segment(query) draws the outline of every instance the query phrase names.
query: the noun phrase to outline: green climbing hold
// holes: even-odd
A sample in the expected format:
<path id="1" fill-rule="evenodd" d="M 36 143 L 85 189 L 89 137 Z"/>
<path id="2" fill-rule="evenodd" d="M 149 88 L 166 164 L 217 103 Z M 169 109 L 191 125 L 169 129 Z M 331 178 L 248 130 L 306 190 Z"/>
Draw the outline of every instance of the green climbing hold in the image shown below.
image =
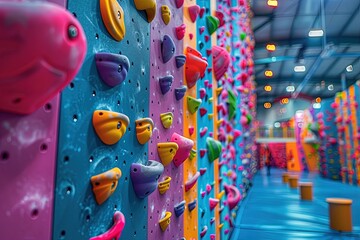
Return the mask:
<path id="1" fill-rule="evenodd" d="M 242 32 L 241 34 L 240 32 L 240 39 L 243 41 L 246 37 L 246 33 Z"/>
<path id="2" fill-rule="evenodd" d="M 202 102 L 202 100 L 201 99 L 197 99 L 189 96 L 187 96 L 187 103 L 188 111 L 192 114 L 193 114 L 197 111 L 199 107 Z"/>
<path id="3" fill-rule="evenodd" d="M 236 97 L 232 90 L 228 90 L 228 120 L 232 120 L 234 118 L 236 111 Z"/>
<path id="4" fill-rule="evenodd" d="M 252 118 L 251 114 L 247 114 L 246 116 L 247 120 L 247 124 L 250 124 L 252 120 Z"/>
<path id="5" fill-rule="evenodd" d="M 196 154 L 196 150 L 195 149 L 191 149 L 190 152 L 189 159 L 192 160 L 195 158 Z"/>
<path id="6" fill-rule="evenodd" d="M 207 148 L 208 156 L 209 161 L 212 162 L 218 158 L 219 158 L 222 148 L 222 146 L 220 142 L 210 137 L 209 136 L 206 140 L 206 144 Z"/>
<path id="7" fill-rule="evenodd" d="M 210 35 L 212 35 L 218 28 L 220 24 L 220 23 L 219 19 L 213 16 L 207 16 L 206 19 L 207 28 Z"/>

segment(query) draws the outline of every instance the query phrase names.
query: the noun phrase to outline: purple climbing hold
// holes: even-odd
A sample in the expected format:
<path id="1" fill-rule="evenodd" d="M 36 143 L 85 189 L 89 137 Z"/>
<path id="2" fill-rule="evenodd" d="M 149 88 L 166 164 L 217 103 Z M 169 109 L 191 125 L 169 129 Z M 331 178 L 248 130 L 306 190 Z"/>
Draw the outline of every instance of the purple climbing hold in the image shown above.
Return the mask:
<path id="1" fill-rule="evenodd" d="M 144 198 L 146 197 L 153 192 L 157 188 L 158 184 L 157 182 L 164 170 L 164 166 L 159 162 L 151 160 L 150 160 L 145 164 L 147 165 L 144 165 L 140 163 L 132 163 L 131 166 L 130 174 L 134 190 L 136 194 L 139 198 Z"/>
<path id="2" fill-rule="evenodd" d="M 190 152 L 193 146 L 194 146 L 194 142 L 190 139 L 184 137 L 176 133 L 173 133 L 173 134 L 170 141 L 177 143 L 179 147 L 173 159 L 173 162 L 176 167 L 178 167 L 190 156 Z"/>
<path id="3" fill-rule="evenodd" d="M 125 79 L 128 73 L 128 72 L 130 65 L 128 58 L 126 56 L 118 54 L 106 53 L 100 52 L 102 53 L 96 53 L 95 58 L 96 62 L 96 66 L 100 77 L 106 84 L 112 87 L 116 86 L 122 83 Z"/>
<path id="4" fill-rule="evenodd" d="M 179 55 L 175 57 L 176 63 L 176 67 L 179 68 L 183 66 L 185 64 L 186 60 L 186 56 L 184 55 Z"/>
<path id="5" fill-rule="evenodd" d="M 159 83 L 162 94 L 165 95 L 170 89 L 173 82 L 174 77 L 171 75 L 166 76 L 161 78 L 159 78 Z"/>
<path id="6" fill-rule="evenodd" d="M 175 44 L 173 40 L 169 35 L 165 35 L 161 44 L 161 49 L 163 62 L 166 63 L 172 58 L 175 53 L 176 49 Z"/>
<path id="7" fill-rule="evenodd" d="M 181 100 L 184 96 L 186 91 L 187 91 L 187 87 L 184 85 L 178 88 L 175 88 L 175 97 L 177 101 Z"/>
<path id="8" fill-rule="evenodd" d="M 188 204 L 188 208 L 190 212 L 196 208 L 197 203 L 196 198 L 195 200 L 189 203 Z"/>
<path id="9" fill-rule="evenodd" d="M 176 217 L 180 217 L 183 213 L 185 209 L 185 206 L 186 202 L 184 199 L 183 201 L 174 206 L 174 212 L 176 216 Z"/>
<path id="10" fill-rule="evenodd" d="M 189 7 L 188 8 L 190 18 L 193 23 L 195 22 L 200 12 L 200 7 L 198 5 L 194 5 Z"/>

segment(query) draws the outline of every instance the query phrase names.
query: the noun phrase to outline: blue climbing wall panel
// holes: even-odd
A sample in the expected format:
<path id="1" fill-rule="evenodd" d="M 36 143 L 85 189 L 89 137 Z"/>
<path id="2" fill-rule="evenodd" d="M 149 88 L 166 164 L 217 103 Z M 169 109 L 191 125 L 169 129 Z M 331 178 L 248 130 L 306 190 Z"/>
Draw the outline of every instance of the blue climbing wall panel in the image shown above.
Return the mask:
<path id="1" fill-rule="evenodd" d="M 197 113 L 197 125 L 198 129 L 197 134 L 198 164 L 198 170 L 202 168 L 206 168 L 206 172 L 198 178 L 198 207 L 199 211 L 198 218 L 198 228 L 199 226 L 198 234 L 207 227 L 207 231 L 203 238 L 206 239 L 210 239 L 210 234 L 215 234 L 215 222 L 209 223 L 215 217 L 214 212 L 216 209 L 211 210 L 209 204 L 209 198 L 215 198 L 214 189 L 214 163 L 209 161 L 206 145 L 206 141 L 207 137 L 213 137 L 213 112 L 212 89 L 213 77 L 211 71 L 206 71 L 204 76 L 197 84 L 197 98 L 201 98 L 202 102 Z M 212 55 L 207 53 L 207 50 L 211 52 L 212 42 L 209 37 L 210 35 L 206 26 L 206 17 L 215 14 L 211 12 L 210 0 L 197 0 L 197 4 L 202 8 L 205 8 L 205 14 L 201 17 L 199 16 L 197 20 L 197 49 L 202 55 L 202 56 L 207 58 L 208 66 L 211 70 L 212 62 Z M 211 191 L 206 191 L 207 187 L 211 187 Z M 205 96 L 199 92 L 201 91 L 205 92 Z M 201 134 L 201 132 L 205 132 L 205 128 L 207 133 Z M 205 151 L 204 155 L 200 154 Z M 200 235 L 198 237 L 200 240 Z"/>
<path id="2" fill-rule="evenodd" d="M 78 19 L 81 23 L 87 36 L 88 48 L 86 59 L 80 72 L 74 80 L 62 93 L 61 104 L 55 200 L 55 210 L 53 226 L 53 239 L 87 239 L 107 231 L 113 225 L 113 215 L 116 210 L 120 211 L 125 215 L 126 223 L 121 236 L 122 239 L 147 239 L 147 199 L 138 199 L 134 192 L 129 174 L 131 163 L 136 162 L 144 163 L 148 160 L 147 144 L 141 146 L 136 139 L 135 126 L 135 120 L 144 117 L 148 117 L 149 95 L 149 57 L 150 25 L 146 20 L 145 13 L 136 11 L 133 1 L 118 1 L 124 11 L 125 25 L 127 30 L 124 39 L 118 43 L 111 37 L 104 26 L 100 13 L 99 1 L 71 0 L 68 3 L 68 8 Z M 92 125 L 92 115 L 95 110 L 109 110 L 122 113 L 129 117 L 130 123 L 126 132 L 119 142 L 113 145 L 104 145 L 96 134 Z M 99 78 L 95 63 L 95 55 L 99 52 L 119 53 L 128 57 L 130 62 L 130 68 L 125 81 L 116 87 L 109 87 Z M 96 204 L 90 181 L 91 177 L 109 170 L 115 167 L 121 168 L 122 174 L 114 193 L 107 201 L 100 205 Z"/>

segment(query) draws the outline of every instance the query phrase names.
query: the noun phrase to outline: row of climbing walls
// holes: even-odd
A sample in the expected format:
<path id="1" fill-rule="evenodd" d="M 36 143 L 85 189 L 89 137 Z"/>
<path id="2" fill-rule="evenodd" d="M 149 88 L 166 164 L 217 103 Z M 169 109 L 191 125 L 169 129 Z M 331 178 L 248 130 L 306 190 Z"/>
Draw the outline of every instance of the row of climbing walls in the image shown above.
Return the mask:
<path id="1" fill-rule="evenodd" d="M 5 2 L 0 5 L 0 27 L 8 38 L 0 38 L 0 45 L 9 47 L 7 51 L 0 51 L 0 85 L 0 191 L 3 198 L 0 205 L 0 222 L 4 239 L 192 239 L 228 239 L 234 226 L 236 211 L 249 190 L 257 165 L 253 154 L 256 150 L 254 122 L 256 101 L 253 73 L 253 57 L 254 41 L 250 23 L 251 13 L 248 0 L 123 0 L 73 1 L 55 0 L 48 2 Z"/>
<path id="2" fill-rule="evenodd" d="M 360 87 L 358 82 L 345 90 L 336 94 L 335 98 L 323 100 L 319 109 L 308 109 L 312 114 L 313 119 L 309 124 L 309 128 L 317 139 L 317 152 L 319 156 L 319 169 L 322 176 L 354 185 L 360 185 L 360 148 L 358 144 L 360 137 L 359 129 L 360 123 L 358 107 L 358 103 L 360 100 Z"/>

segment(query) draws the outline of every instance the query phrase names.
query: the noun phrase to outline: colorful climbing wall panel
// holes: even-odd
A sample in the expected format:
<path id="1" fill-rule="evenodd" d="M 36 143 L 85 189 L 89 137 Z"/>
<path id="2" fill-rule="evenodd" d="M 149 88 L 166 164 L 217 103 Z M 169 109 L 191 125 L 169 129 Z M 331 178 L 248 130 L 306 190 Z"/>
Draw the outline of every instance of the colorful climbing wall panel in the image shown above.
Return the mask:
<path id="1" fill-rule="evenodd" d="M 360 186 L 360 149 L 359 145 L 358 140 L 360 137 L 359 129 L 360 121 L 360 111 L 358 111 L 359 106 L 358 106 L 360 99 L 360 89 L 358 84 L 359 83 L 355 84 L 353 89 L 350 94 L 353 94 L 351 107 L 353 127 L 353 133 L 354 139 L 356 139 L 354 142 L 354 166 L 355 172 L 354 174 L 356 175 L 357 181 L 358 186 Z"/>
<path id="2" fill-rule="evenodd" d="M 302 170 L 307 171 L 308 171 L 308 167 L 306 163 L 304 152 L 301 142 L 301 132 L 303 124 L 303 115 L 302 113 L 298 113 L 294 116 L 294 121 L 295 123 L 294 127 L 296 143 L 297 148 L 298 158 L 302 167 Z"/>
<path id="3" fill-rule="evenodd" d="M 287 165 L 286 163 L 287 170 L 292 171 L 301 171 L 302 169 L 302 165 L 300 160 L 299 159 L 298 155 L 298 151 L 297 147 L 296 142 L 287 142 L 286 145 L 286 155 Z"/>
<path id="4" fill-rule="evenodd" d="M 1 196 L 0 213 L 1 239 L 24 239 L 24 237 L 31 239 L 51 239 L 53 208 L 55 169 L 57 142 L 57 133 L 59 102 L 59 93 L 56 96 L 42 107 L 31 114 L 27 115 L 19 115 L 10 113 L 0 112 L 0 190 Z M 57 4 L 63 8 L 65 5 L 65 1 L 61 0 L 49 1 Z"/>
<path id="5" fill-rule="evenodd" d="M 147 239 L 147 199 L 140 199 L 135 194 L 130 173 L 132 163 L 141 163 L 146 164 L 149 159 L 147 145 L 140 145 L 136 137 L 135 120 L 149 116 L 149 92 L 150 26 L 145 17 L 145 13 L 136 9 L 133 1 L 121 1 L 120 5 L 124 12 L 118 11 L 118 17 L 124 19 L 127 30 L 122 40 L 118 41 L 113 38 L 114 32 L 109 33 L 107 29 L 113 29 L 106 20 L 106 14 L 102 17 L 100 10 L 100 1 L 68 1 L 68 8 L 77 18 L 81 22 L 86 34 L 88 45 L 88 49 L 85 62 L 80 72 L 72 82 L 62 93 L 60 117 L 55 204 L 53 231 L 53 239 L 86 239 L 97 236 L 107 231 L 113 224 L 113 218 L 115 211 L 120 211 L 125 215 L 126 224 L 121 235 L 121 239 Z M 94 176 L 105 172 L 116 167 L 121 170 L 121 176 L 116 184 L 110 186 L 113 193 L 106 201 L 99 205 L 95 198 L 90 180 Z M 110 86 L 106 80 L 118 72 L 127 74 L 123 82 L 115 86 Z M 123 58 L 103 57 L 95 59 L 96 53 L 108 53 L 125 55 L 129 60 L 129 66 L 123 65 Z M 97 68 L 97 62 L 108 61 L 116 66 L 114 70 Z M 118 142 L 106 141 L 107 137 L 115 139 L 111 134 L 118 128 L 124 136 L 117 136 Z M 102 117 L 108 118 L 101 121 L 94 127 L 93 121 Z M 115 28 L 120 35 L 123 31 L 121 24 Z M 118 116 L 114 126 L 110 124 L 114 116 Z M 130 119 L 128 125 L 124 114 Z M 104 111 L 112 111 L 118 113 L 109 113 Z M 112 145 L 103 143 L 104 140 Z"/>
<path id="6" fill-rule="evenodd" d="M 149 158 L 157 161 L 162 162 L 158 152 L 158 143 L 166 143 L 171 141 L 172 133 L 183 134 L 183 126 L 182 122 L 183 116 L 183 99 L 176 100 L 175 89 L 179 88 L 184 84 L 183 79 L 183 67 L 177 68 L 175 58 L 183 53 L 183 45 L 182 41 L 177 39 L 174 29 L 183 23 L 183 16 L 182 9 L 178 9 L 175 5 L 175 1 L 157 0 L 157 9 L 158 13 L 151 23 L 150 60 L 150 116 L 153 120 L 155 128 L 149 144 Z M 158 182 L 164 181 L 170 177 L 171 178 L 169 190 L 162 194 L 157 190 L 148 197 L 148 239 L 181 239 L 183 236 L 183 228 L 184 224 L 183 215 L 176 216 L 174 209 L 175 206 L 183 201 L 183 166 L 176 167 L 172 162 L 165 166 L 164 172 Z M 175 49 L 174 55 L 170 58 L 168 62 L 164 63 L 162 52 L 166 48 L 170 37 L 174 43 Z M 159 225 L 159 220 L 164 218 L 166 212 L 171 212 L 170 224 L 164 232 Z M 163 20 L 161 12 L 165 12 L 167 8 L 170 12 L 170 21 L 167 25 Z M 168 82 L 162 83 L 166 77 L 173 78 L 168 86 Z M 169 87 L 168 92 L 163 91 Z"/>
<path id="7" fill-rule="evenodd" d="M 309 171 L 316 171 L 318 170 L 319 160 L 319 155 L 317 149 L 318 151 L 319 144 L 318 139 L 313 132 L 309 130 L 309 124 L 313 124 L 313 118 L 312 114 L 309 110 L 305 110 L 303 114 L 303 121 L 301 133 L 301 142 L 305 157 L 306 163 L 307 166 Z"/>

